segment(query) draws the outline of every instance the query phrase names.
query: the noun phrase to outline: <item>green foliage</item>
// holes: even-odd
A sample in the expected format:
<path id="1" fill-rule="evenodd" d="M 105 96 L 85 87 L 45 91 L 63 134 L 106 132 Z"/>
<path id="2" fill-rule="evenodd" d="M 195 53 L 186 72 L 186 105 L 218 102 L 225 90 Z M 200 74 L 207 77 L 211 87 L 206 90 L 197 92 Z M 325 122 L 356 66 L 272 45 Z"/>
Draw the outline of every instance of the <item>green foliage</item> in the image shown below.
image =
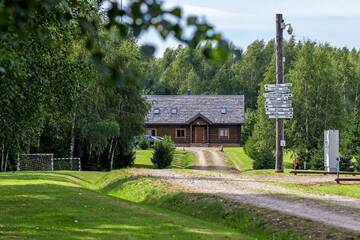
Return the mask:
<path id="1" fill-rule="evenodd" d="M 246 119 L 244 124 L 242 128 L 241 137 L 241 144 L 245 144 L 247 141 L 251 136 L 254 129 L 254 126 L 257 120 L 257 118 L 256 111 L 252 109 L 246 109 Z"/>
<path id="2" fill-rule="evenodd" d="M 354 169 L 354 163 L 353 165 L 352 158 L 350 157 L 349 157 L 344 156 L 340 157 L 340 171 L 354 171 L 355 167 Z"/>
<path id="3" fill-rule="evenodd" d="M 265 91 L 263 87 L 265 83 L 270 83 L 275 81 L 275 59 L 274 57 L 266 73 L 265 79 L 261 83 L 261 87 L 257 103 L 258 107 L 256 114 L 257 120 L 253 128 L 252 136 L 249 138 L 245 144 L 245 152 L 254 160 L 253 165 L 253 169 L 259 169 L 274 168 L 274 163 L 275 133 L 275 122 L 269 119 L 265 112 L 265 99 L 263 95 Z"/>
<path id="4" fill-rule="evenodd" d="M 155 142 L 154 147 L 154 151 L 153 156 L 151 160 L 155 168 L 157 168 L 161 169 L 166 168 L 170 166 L 174 158 L 175 149 L 175 145 L 169 136 L 164 136 L 164 140 Z"/>
<path id="5" fill-rule="evenodd" d="M 256 109 L 257 99 L 260 89 L 260 82 L 262 82 L 274 52 L 274 43 L 275 42 L 271 41 L 266 44 L 263 40 L 261 41 L 257 40 L 248 46 L 246 53 L 241 62 L 234 64 L 232 68 L 234 72 L 234 80 L 236 84 L 234 85 L 237 92 L 245 95 L 245 106 L 248 108 Z"/>
<path id="6" fill-rule="evenodd" d="M 293 94 L 294 118 L 290 123 L 289 135 L 290 141 L 296 151 L 300 153 L 298 157 L 310 162 L 310 166 L 315 169 L 321 169 L 324 167 L 323 160 L 323 131 L 326 129 L 342 129 L 344 113 L 343 103 L 340 96 L 341 79 L 337 69 L 338 65 L 336 58 L 335 50 L 326 45 L 317 45 L 312 42 L 305 42 L 298 52 L 292 68 L 287 77 L 293 84 L 292 90 Z"/>
<path id="7" fill-rule="evenodd" d="M 140 138 L 139 145 L 140 149 L 145 150 L 149 148 L 149 144 L 145 136 L 143 134 Z"/>
<path id="8" fill-rule="evenodd" d="M 114 169 L 118 169 L 127 167 L 131 167 L 134 165 L 135 161 L 135 154 L 136 154 L 132 147 L 132 146 L 130 147 L 120 147 L 116 155 L 116 159 L 114 162 L 113 170 Z"/>
<path id="9" fill-rule="evenodd" d="M 0 150 L 5 153 L 7 166 L 14 166 L 17 153 L 27 152 L 50 151 L 61 157 L 76 155 L 83 159 L 85 168 L 91 169 L 108 168 L 116 155 L 127 151 L 134 136 L 139 135 L 143 129 L 143 121 L 147 110 L 147 106 L 141 96 L 143 92 L 141 81 L 147 77 L 148 73 L 145 69 L 151 61 L 150 55 L 154 52 L 154 46 L 138 46 L 136 39 L 141 33 L 153 27 L 164 39 L 171 35 L 194 49 L 204 41 L 209 43 L 205 56 L 217 61 L 226 59 L 228 45 L 212 26 L 194 16 L 184 18 L 180 8 L 165 9 L 162 2 L 143 0 L 131 1 L 126 8 L 119 8 L 118 2 L 112 2 L 107 9 L 100 8 L 101 1 L 35 1 L 22 2 L 16 1 L 6 1 L 0 4 L 0 105 Z M 193 35 L 183 34 L 185 27 L 192 27 Z M 125 17 L 127 21 L 118 21 Z M 2 165 L 5 160 L 3 156 L 1 160 Z"/>

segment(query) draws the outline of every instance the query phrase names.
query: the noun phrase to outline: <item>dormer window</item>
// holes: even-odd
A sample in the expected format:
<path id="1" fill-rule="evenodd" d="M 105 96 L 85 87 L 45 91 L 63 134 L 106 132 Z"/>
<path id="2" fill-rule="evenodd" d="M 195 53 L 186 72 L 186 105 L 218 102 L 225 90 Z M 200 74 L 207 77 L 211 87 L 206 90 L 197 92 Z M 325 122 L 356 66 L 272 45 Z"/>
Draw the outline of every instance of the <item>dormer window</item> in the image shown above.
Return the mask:
<path id="1" fill-rule="evenodd" d="M 160 109 L 159 108 L 155 108 L 153 112 L 155 114 L 160 114 Z"/>
<path id="2" fill-rule="evenodd" d="M 171 114 L 177 114 L 177 108 L 172 108 L 171 110 Z"/>
<path id="3" fill-rule="evenodd" d="M 221 112 L 222 114 L 226 114 L 227 112 L 227 110 L 224 106 L 222 109 L 221 107 Z"/>

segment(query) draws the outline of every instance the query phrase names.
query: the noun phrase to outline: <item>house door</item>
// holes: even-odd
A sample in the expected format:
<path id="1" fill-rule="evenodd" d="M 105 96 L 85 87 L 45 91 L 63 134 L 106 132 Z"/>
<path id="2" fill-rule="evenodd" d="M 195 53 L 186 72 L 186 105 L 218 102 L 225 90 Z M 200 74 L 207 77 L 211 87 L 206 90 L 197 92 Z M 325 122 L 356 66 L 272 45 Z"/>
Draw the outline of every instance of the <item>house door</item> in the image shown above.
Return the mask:
<path id="1" fill-rule="evenodd" d="M 203 127 L 195 127 L 195 143 L 205 143 L 205 128 Z"/>

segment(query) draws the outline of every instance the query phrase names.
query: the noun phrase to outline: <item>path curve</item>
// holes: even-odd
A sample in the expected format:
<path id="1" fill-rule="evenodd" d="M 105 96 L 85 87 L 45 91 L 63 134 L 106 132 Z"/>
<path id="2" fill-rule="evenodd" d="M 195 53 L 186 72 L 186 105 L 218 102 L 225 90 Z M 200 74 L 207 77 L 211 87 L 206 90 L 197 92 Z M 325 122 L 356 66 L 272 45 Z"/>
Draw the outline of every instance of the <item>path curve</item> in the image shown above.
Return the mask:
<path id="1" fill-rule="evenodd" d="M 299 217 L 308 219 L 337 227 L 341 227 L 356 232 L 360 232 L 360 200 L 339 196 L 332 196 L 302 193 L 274 184 L 274 181 L 292 182 L 298 176 L 273 177 L 267 176 L 263 179 L 258 176 L 252 176 L 227 172 L 195 170 L 177 171 L 169 169 L 165 170 L 143 169 L 138 172 L 144 176 L 149 176 L 162 179 L 186 192 L 211 194 L 220 196 L 236 202 L 249 204 L 254 206 L 268 209 Z"/>

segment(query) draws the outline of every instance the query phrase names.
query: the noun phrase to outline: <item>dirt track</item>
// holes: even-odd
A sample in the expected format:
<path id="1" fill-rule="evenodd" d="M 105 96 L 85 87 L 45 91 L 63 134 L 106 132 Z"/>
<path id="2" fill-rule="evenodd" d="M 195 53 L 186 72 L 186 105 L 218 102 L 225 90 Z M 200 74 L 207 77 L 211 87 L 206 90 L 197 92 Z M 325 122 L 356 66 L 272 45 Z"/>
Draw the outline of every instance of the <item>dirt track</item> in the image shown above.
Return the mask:
<path id="1" fill-rule="evenodd" d="M 358 232 L 360 232 L 360 200 L 337 196 L 311 194 L 300 192 L 276 185 L 276 182 L 334 182 L 334 176 L 253 176 L 235 173 L 232 171 L 208 171 L 212 169 L 219 170 L 228 169 L 222 157 L 221 153 L 213 149 L 208 149 L 194 148 L 190 150 L 197 152 L 198 158 L 198 170 L 188 170 L 184 171 L 144 169 L 138 172 L 138 174 L 160 178 L 188 192 L 214 194 L 227 198 L 231 200 L 277 211 L 287 214 L 296 216 L 312 220 Z"/>

